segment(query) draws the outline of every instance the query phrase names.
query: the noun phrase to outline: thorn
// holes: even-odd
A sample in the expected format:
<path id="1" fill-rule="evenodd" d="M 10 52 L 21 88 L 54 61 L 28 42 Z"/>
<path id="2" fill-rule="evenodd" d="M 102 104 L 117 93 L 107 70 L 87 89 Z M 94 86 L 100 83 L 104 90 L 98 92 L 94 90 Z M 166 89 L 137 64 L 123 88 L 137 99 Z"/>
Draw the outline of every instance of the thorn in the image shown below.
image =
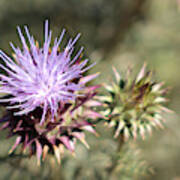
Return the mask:
<path id="1" fill-rule="evenodd" d="M 136 82 L 138 82 L 144 77 L 147 64 L 145 62 L 141 69 L 138 75 L 137 74 Z"/>
<path id="2" fill-rule="evenodd" d="M 119 82 L 121 78 L 117 70 L 113 65 L 112 67 L 113 71 L 115 75 L 116 81 Z"/>
<path id="3" fill-rule="evenodd" d="M 43 155 L 42 160 L 44 161 L 49 149 L 49 148 L 46 144 L 43 149 Z"/>
<path id="4" fill-rule="evenodd" d="M 62 163 L 61 162 L 60 153 L 60 149 L 56 146 L 54 145 L 53 147 L 56 159 L 57 159 L 58 164 Z"/>

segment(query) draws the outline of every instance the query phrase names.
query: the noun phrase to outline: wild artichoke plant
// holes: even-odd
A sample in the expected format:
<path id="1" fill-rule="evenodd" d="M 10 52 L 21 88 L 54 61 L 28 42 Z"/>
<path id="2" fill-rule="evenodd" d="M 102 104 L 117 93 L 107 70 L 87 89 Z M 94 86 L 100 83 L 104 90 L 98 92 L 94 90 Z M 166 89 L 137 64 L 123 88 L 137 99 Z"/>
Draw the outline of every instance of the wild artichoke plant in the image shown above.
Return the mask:
<path id="1" fill-rule="evenodd" d="M 9 133 L 9 137 L 17 136 L 17 140 L 10 151 L 11 154 L 21 143 L 23 152 L 27 150 L 30 155 L 37 154 L 38 164 L 40 164 L 41 159 L 45 159 L 47 153 L 51 153 L 55 155 L 59 163 L 65 147 L 73 153 L 75 148 L 74 146 L 77 138 L 88 147 L 88 145 L 85 140 L 84 130 L 88 131 L 92 133 L 96 133 L 92 124 L 89 120 L 102 116 L 93 110 L 93 106 L 96 106 L 100 104 L 92 100 L 96 93 L 96 89 L 100 86 L 91 86 L 87 87 L 86 83 L 95 78 L 98 74 L 84 76 L 84 73 L 94 65 L 87 66 L 88 60 L 82 60 L 81 55 L 83 48 L 81 48 L 75 56 L 72 55 L 74 48 L 74 46 L 79 37 L 79 33 L 74 40 L 70 39 L 65 48 L 59 48 L 61 42 L 65 31 L 63 31 L 59 38 L 55 38 L 52 46 L 51 38 L 52 33 L 48 28 L 48 21 L 45 22 L 45 28 L 44 45 L 40 47 L 34 38 L 30 34 L 28 29 L 25 25 L 25 35 L 23 35 L 20 28 L 18 26 L 18 31 L 22 44 L 22 49 L 15 47 L 11 42 L 11 46 L 14 52 L 13 57 L 8 56 L 2 51 L 0 51 L 0 58 L 4 61 L 4 65 L 0 64 L 0 66 L 6 74 L 0 73 L 0 84 L 1 82 L 0 92 L 6 94 L 6 96 L 0 98 L 0 103 L 6 106 L 7 112 L 5 116 L 0 120 L 2 124 L 1 129 L 8 129 Z"/>
<path id="2" fill-rule="evenodd" d="M 85 131 L 89 131 L 90 133 L 97 134 L 94 127 L 97 122 L 101 121 L 106 122 L 107 125 L 114 128 L 114 137 L 119 137 L 119 141 L 117 141 L 117 152 L 110 153 L 107 162 L 112 162 L 102 167 L 102 171 L 98 171 L 94 168 L 95 177 L 105 177 L 110 180 L 114 172 L 118 170 L 123 178 L 123 174 L 142 175 L 147 170 L 147 166 L 141 163 L 136 154 L 133 156 L 136 151 L 132 146 L 127 143 L 124 150 L 124 141 L 131 137 L 135 138 L 139 135 L 144 139 L 146 132 L 151 133 L 153 127 L 163 127 L 163 123 L 162 111 L 170 111 L 162 105 L 168 100 L 164 97 L 168 90 L 167 88 L 162 88 L 163 83 L 156 83 L 152 77 L 152 71 L 146 71 L 146 65 L 144 65 L 137 76 L 133 79 L 130 68 L 125 77 L 121 77 L 115 68 L 114 69 L 116 80 L 112 85 L 104 85 L 106 92 L 101 96 L 97 90 L 99 85 L 89 86 L 85 85 L 99 75 L 95 74 L 85 76 L 84 73 L 95 64 L 88 65 L 88 59 L 83 60 L 82 55 L 83 47 L 74 55 L 74 46 L 80 35 L 78 34 L 75 39 L 70 39 L 64 49 L 60 45 L 64 35 L 65 31 L 62 32 L 59 38 L 55 38 L 54 42 L 52 42 L 52 33 L 48 27 L 48 20 L 45 24 L 44 44 L 40 48 L 39 44 L 30 34 L 26 25 L 24 28 L 25 36 L 18 26 L 18 31 L 22 45 L 22 49 L 10 43 L 13 50 L 12 58 L 0 50 L 0 57 L 5 64 L 0 64 L 0 68 L 4 71 L 0 75 L 0 93 L 6 94 L 0 98 L 0 105 L 6 106 L 6 113 L 0 120 L 1 125 L 0 129 L 7 129 L 9 138 L 16 136 L 16 140 L 9 153 L 14 153 L 16 149 L 31 156 L 36 154 L 38 165 L 46 158 L 47 154 L 54 154 L 59 164 L 65 148 L 74 154 L 76 141 L 79 140 L 88 148 L 89 146 L 85 139 Z"/>
<path id="3" fill-rule="evenodd" d="M 162 105 L 168 100 L 163 96 L 168 92 L 168 88 L 162 89 L 163 83 L 158 83 L 154 81 L 152 75 L 153 75 L 152 71 L 146 71 L 146 65 L 145 63 L 138 75 L 134 79 L 131 73 L 133 72 L 129 68 L 125 77 L 121 77 L 115 68 L 113 68 L 115 76 L 116 81 L 111 84 L 113 85 L 105 84 L 104 86 L 106 91 L 106 95 L 100 96 L 97 98 L 103 103 L 104 107 L 101 111 L 105 118 L 104 119 L 109 127 L 114 127 L 114 132 L 115 130 L 114 137 L 116 138 L 122 135 L 125 141 L 130 137 L 136 138 L 139 135 L 144 139 L 148 131 L 151 134 L 153 127 L 158 127 L 163 128 L 163 122 L 162 111 L 171 111 Z"/>

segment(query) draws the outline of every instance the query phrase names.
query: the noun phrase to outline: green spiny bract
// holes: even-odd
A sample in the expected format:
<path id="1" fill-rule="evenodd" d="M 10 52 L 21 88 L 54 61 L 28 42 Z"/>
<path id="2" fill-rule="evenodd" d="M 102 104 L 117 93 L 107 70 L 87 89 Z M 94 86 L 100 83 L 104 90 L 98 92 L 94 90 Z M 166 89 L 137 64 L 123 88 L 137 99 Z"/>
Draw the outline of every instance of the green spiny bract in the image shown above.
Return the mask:
<path id="1" fill-rule="evenodd" d="M 126 74 L 125 78 L 121 77 L 115 68 L 113 68 L 115 76 L 116 81 L 109 85 L 105 84 L 104 86 L 106 91 L 107 91 L 107 95 L 99 96 L 98 98 L 104 105 L 102 111 L 101 111 L 105 118 L 104 119 L 109 127 L 114 127 L 115 132 L 114 137 L 118 137 L 121 133 L 126 141 L 130 137 L 136 138 L 139 135 L 144 139 L 148 131 L 151 134 L 153 127 L 163 128 L 162 121 L 163 123 L 162 113 L 163 111 L 170 112 L 170 110 L 164 107 L 162 104 L 168 100 L 163 96 L 167 93 L 168 89 L 162 89 L 163 83 L 157 83 L 153 80 L 152 75 L 152 71 L 146 71 L 146 65 L 144 64 L 139 73 L 134 79 L 132 76 L 131 69 L 128 69 L 128 73 Z"/>

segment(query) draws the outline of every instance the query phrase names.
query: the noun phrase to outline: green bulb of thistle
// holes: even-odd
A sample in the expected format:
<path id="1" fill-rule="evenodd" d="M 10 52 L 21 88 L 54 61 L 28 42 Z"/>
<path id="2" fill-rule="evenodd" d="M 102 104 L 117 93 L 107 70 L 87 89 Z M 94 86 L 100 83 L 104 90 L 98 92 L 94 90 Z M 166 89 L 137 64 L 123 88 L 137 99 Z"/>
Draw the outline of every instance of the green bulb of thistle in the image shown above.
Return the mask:
<path id="1" fill-rule="evenodd" d="M 126 140 L 132 136 L 135 140 L 138 135 L 144 139 L 146 134 L 150 133 L 151 135 L 153 127 L 163 128 L 163 119 L 162 115 L 163 111 L 168 112 L 172 112 L 167 108 L 162 105 L 168 100 L 164 97 L 168 91 L 168 87 L 163 89 L 163 82 L 158 83 L 154 81 L 152 75 L 153 75 L 152 71 L 146 71 L 146 64 L 144 64 L 137 76 L 133 79 L 131 69 L 129 69 L 125 77 L 121 77 L 115 68 L 113 68 L 114 73 L 116 81 L 109 85 L 105 84 L 104 86 L 106 91 L 106 95 L 100 96 L 98 98 L 104 105 L 101 112 L 105 118 L 104 119 L 109 127 L 114 127 L 114 136 L 116 139 L 119 135 L 123 135 Z"/>

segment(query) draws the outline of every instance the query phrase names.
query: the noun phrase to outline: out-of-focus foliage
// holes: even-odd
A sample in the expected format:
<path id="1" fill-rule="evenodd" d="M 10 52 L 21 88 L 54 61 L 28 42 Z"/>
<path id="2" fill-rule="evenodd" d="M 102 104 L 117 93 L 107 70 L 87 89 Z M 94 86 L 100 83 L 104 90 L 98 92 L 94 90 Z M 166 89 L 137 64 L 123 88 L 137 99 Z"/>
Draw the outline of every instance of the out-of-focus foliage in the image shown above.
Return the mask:
<path id="1" fill-rule="evenodd" d="M 142 149 L 141 153 L 144 154 L 144 158 L 154 169 L 154 173 L 144 179 L 150 179 L 177 180 L 180 176 L 180 158 L 179 154 L 180 144 L 179 118 L 180 100 L 179 92 L 180 86 L 179 76 L 180 56 L 180 38 L 179 34 L 180 28 L 180 4 L 178 0 L 117 0 L 113 1 L 101 0 L 80 0 L 76 1 L 54 0 L 50 1 L 44 0 L 33 1 L 12 0 L 0 0 L 0 47 L 8 51 L 8 41 L 14 41 L 18 42 L 16 38 L 15 27 L 18 25 L 27 24 L 31 27 L 31 31 L 38 39 L 42 37 L 42 23 L 46 18 L 50 19 L 52 28 L 58 34 L 60 31 L 59 27 L 66 27 L 69 33 L 73 34 L 78 31 L 82 33 L 81 43 L 86 46 L 88 54 L 93 61 L 99 61 L 93 71 L 102 71 L 99 82 L 107 82 L 111 81 L 112 70 L 111 67 L 113 65 L 121 71 L 126 71 L 127 65 L 132 64 L 138 68 L 146 61 L 155 72 L 158 80 L 165 81 L 167 85 L 173 87 L 169 97 L 170 101 L 170 108 L 179 113 L 172 116 L 164 115 L 167 120 L 165 130 L 153 133 L 153 136 L 148 140 L 139 143 L 139 147 Z M 22 158 L 16 157 L 17 158 L 6 157 L 8 149 L 12 141 L 7 141 L 5 133 L 1 133 L 0 150 L 0 179 L 60 179 L 88 179 L 104 179 L 103 170 L 111 164 L 111 156 L 116 150 L 116 142 L 112 140 L 112 131 L 105 129 L 103 125 L 98 125 L 97 130 L 101 135 L 96 141 L 94 137 L 88 137 L 88 141 L 91 149 L 87 150 L 80 144 L 76 151 L 77 157 L 73 159 L 68 154 L 63 162 L 63 166 L 59 167 L 56 162 L 47 163 L 41 168 L 37 168 L 35 159 Z M 127 179 L 128 177 L 120 178 L 119 175 L 113 174 L 111 179 Z M 98 174 L 102 171 L 101 178 Z M 51 163 L 54 165 L 52 169 Z"/>
<path id="2" fill-rule="evenodd" d="M 142 159 L 142 154 L 141 150 L 137 149 L 138 148 L 134 145 L 136 144 L 129 144 L 125 146 L 124 146 L 120 153 L 116 154 L 116 157 L 114 158 L 118 159 L 116 168 L 114 169 L 114 173 L 112 173 L 112 177 L 115 176 L 117 180 L 119 176 L 121 179 L 125 179 L 129 180 L 141 178 L 146 178 L 149 176 L 147 175 L 153 174 L 153 169 L 149 167 L 148 163 Z M 116 175 L 119 174 L 118 176 Z"/>
<path id="3" fill-rule="evenodd" d="M 98 1 L 94 0 L 71 0 L 67 1 L 63 0 L 54 0 L 50 1 L 46 0 L 27 0 L 29 1 L 15 0 L 11 1 L 1 0 L 0 3 L 0 33 L 4 35 L 0 42 L 4 47 L 8 47 L 6 41 L 14 40 L 14 30 L 17 24 L 27 24 L 31 27 L 33 27 L 33 30 L 37 32 L 37 36 L 41 36 L 43 34 L 38 30 L 41 29 L 42 23 L 46 18 L 50 19 L 52 26 L 56 33 L 60 31 L 59 27 L 65 27 L 72 33 L 79 31 L 83 34 L 83 38 L 82 42 L 89 48 L 89 53 L 95 50 L 102 51 L 104 55 L 111 51 L 115 47 L 128 31 L 131 26 L 135 21 L 139 19 L 143 19 L 144 15 L 143 10 L 144 12 L 143 6 L 146 0 L 113 0 L 115 1 L 101 0 Z"/>

